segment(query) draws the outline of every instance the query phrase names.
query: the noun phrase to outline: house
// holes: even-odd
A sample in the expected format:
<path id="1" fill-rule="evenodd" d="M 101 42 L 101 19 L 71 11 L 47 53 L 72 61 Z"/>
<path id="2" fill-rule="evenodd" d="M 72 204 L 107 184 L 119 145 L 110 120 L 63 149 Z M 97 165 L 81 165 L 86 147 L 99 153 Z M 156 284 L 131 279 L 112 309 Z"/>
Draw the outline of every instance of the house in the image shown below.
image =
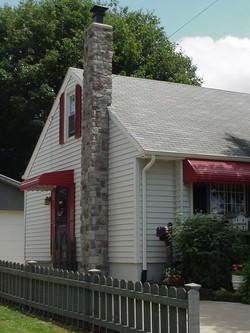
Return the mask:
<path id="1" fill-rule="evenodd" d="M 26 170 L 21 187 L 25 192 L 25 261 L 34 260 L 44 264 L 52 264 L 56 267 L 87 271 L 96 268 L 114 277 L 142 281 L 160 278 L 168 256 L 165 244 L 156 237 L 156 228 L 174 222 L 176 211 L 188 216 L 196 211 L 217 213 L 234 217 L 243 212 L 246 216 L 250 216 L 250 144 L 249 117 L 250 95 L 246 94 L 116 75 L 112 75 L 112 27 L 103 24 L 102 18 L 104 7 L 94 6 L 94 21 L 85 31 L 84 69 L 69 68 Z M 249 227 L 245 234 L 250 233 Z"/>
<path id="2" fill-rule="evenodd" d="M 20 184 L 19 182 L 1 174 L 0 175 L 0 260 L 12 261 L 20 263 L 24 263 L 24 196 L 23 192 L 19 189 Z"/>

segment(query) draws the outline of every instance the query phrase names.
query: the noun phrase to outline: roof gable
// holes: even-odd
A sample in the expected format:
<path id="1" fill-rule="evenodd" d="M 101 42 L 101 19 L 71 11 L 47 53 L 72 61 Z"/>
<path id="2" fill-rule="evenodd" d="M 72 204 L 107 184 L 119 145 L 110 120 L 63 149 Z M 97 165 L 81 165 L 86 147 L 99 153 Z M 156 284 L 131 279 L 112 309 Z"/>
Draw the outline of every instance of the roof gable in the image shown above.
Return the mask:
<path id="1" fill-rule="evenodd" d="M 78 84 L 82 86 L 82 82 L 83 70 L 71 67 L 70 67 L 67 72 L 61 86 L 57 95 L 55 99 L 52 107 L 47 119 L 35 148 L 32 155 L 24 174 L 23 177 L 25 179 L 27 178 L 38 153 L 45 136 L 48 130 L 50 123 L 52 120 L 59 104 L 61 94 L 64 92 L 70 79 L 73 78 L 76 82 L 76 84 Z"/>

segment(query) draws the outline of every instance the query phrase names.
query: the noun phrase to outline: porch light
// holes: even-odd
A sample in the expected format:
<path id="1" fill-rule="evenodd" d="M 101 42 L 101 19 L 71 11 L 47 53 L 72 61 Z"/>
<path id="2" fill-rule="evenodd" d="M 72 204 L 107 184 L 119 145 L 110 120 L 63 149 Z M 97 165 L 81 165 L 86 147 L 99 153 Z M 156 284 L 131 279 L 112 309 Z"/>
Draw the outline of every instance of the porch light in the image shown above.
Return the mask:
<path id="1" fill-rule="evenodd" d="M 44 205 L 50 205 L 51 199 L 52 198 L 47 196 L 44 200 Z"/>

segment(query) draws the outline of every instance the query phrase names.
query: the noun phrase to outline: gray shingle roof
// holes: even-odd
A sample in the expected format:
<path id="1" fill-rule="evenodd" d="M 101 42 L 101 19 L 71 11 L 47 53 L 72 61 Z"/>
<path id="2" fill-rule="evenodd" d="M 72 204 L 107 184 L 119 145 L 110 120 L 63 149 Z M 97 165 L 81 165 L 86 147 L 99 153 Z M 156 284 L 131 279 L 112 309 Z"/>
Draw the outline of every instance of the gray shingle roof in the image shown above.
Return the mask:
<path id="1" fill-rule="evenodd" d="M 112 104 L 109 109 L 112 116 L 116 118 L 127 134 L 134 139 L 144 152 L 159 152 L 166 155 L 173 154 L 210 156 L 235 159 L 243 158 L 250 158 L 250 94 L 226 91 L 160 81 L 113 75 Z M 83 73 L 82 69 L 70 68 L 81 80 Z"/>
<path id="2" fill-rule="evenodd" d="M 141 147 L 145 151 L 168 153 L 172 153 L 192 155 L 212 155 L 216 157 L 250 157 L 250 95 L 241 93 L 199 87 L 187 85 L 121 76 L 113 76 L 113 87 L 112 104 L 109 110 L 113 115 Z"/>

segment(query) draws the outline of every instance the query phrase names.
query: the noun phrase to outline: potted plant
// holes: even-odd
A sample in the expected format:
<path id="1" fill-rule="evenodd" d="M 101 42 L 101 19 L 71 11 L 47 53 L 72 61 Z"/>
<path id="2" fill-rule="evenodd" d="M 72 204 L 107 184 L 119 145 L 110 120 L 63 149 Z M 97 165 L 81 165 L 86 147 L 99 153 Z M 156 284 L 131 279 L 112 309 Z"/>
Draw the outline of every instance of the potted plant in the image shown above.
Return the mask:
<path id="1" fill-rule="evenodd" d="M 244 265 L 242 264 L 233 264 L 232 267 L 232 285 L 234 290 L 238 290 L 245 282 L 245 278 L 243 274 Z"/>
<path id="2" fill-rule="evenodd" d="M 183 285 L 183 278 L 180 270 L 176 268 L 172 267 L 166 267 L 163 274 L 163 282 L 170 286 L 179 286 Z"/>

